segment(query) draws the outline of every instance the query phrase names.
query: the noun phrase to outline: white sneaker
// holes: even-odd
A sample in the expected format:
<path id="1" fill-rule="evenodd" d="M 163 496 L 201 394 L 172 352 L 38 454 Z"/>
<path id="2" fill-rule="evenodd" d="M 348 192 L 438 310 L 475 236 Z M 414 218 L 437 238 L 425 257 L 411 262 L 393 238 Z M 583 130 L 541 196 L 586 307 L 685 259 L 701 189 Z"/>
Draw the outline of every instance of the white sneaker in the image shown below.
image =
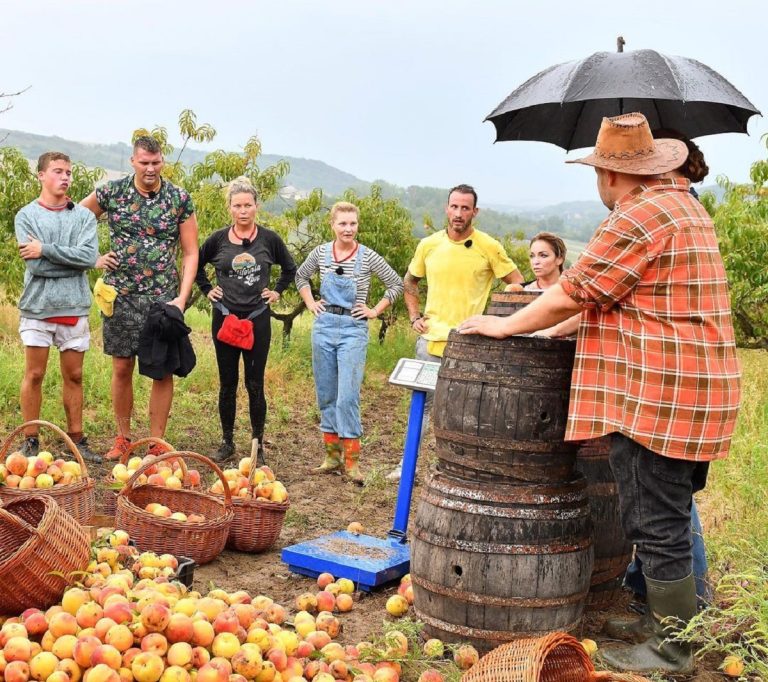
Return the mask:
<path id="1" fill-rule="evenodd" d="M 402 473 L 402 460 L 390 473 L 386 475 L 386 479 L 392 481 L 399 481 L 401 477 Z"/>

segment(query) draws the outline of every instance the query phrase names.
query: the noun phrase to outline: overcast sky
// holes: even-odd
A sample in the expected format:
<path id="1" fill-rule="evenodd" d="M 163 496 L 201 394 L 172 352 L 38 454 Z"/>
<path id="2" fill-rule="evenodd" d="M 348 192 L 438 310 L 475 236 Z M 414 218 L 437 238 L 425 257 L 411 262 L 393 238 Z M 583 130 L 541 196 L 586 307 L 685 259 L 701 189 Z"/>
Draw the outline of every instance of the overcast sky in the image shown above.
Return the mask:
<path id="1" fill-rule="evenodd" d="M 254 132 L 260 136 L 265 152 L 319 159 L 366 180 L 382 178 L 400 185 L 450 186 L 463 181 L 476 185 L 482 202 L 522 205 L 595 198 L 594 175 L 588 168 L 564 166 L 565 151 L 545 143 L 513 142 L 493 144 L 494 128 L 482 120 L 509 92 L 543 68 L 603 50 L 613 51 L 617 34 L 626 37 L 626 50 L 648 48 L 698 59 L 721 73 L 768 115 L 767 0 L 748 0 L 639 3 L 560 0 L 553 2 L 393 0 L 256 1 L 168 0 L 0 0 L 0 93 L 30 87 L 0 119 L 1 127 L 91 142 L 128 141 L 133 128 L 164 125 L 175 134 L 179 111 L 189 107 L 218 130 L 214 148 L 238 149 Z M 720 135 L 699 140 L 713 173 L 745 180 L 750 164 L 767 153 L 759 138 L 768 131 L 766 118 L 753 117 L 749 135 Z"/>

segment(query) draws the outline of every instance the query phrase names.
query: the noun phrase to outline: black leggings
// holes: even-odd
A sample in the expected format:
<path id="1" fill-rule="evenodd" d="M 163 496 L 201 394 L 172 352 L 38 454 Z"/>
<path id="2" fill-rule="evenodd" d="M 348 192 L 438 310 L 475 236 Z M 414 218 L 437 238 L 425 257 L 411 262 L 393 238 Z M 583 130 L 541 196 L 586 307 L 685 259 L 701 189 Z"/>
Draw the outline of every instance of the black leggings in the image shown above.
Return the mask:
<path id="1" fill-rule="evenodd" d="M 253 319 L 254 331 L 254 347 L 250 350 L 244 350 L 219 341 L 216 336 L 223 322 L 224 316 L 218 309 L 213 308 L 212 335 L 215 348 L 220 380 L 219 399 L 219 412 L 223 437 L 228 442 L 232 442 L 236 407 L 236 400 L 239 377 L 239 362 L 242 354 L 245 371 L 245 384 L 249 398 L 249 408 L 252 436 L 262 441 L 267 407 L 264 391 L 264 376 L 271 338 L 271 328 L 269 311 L 264 312 Z"/>

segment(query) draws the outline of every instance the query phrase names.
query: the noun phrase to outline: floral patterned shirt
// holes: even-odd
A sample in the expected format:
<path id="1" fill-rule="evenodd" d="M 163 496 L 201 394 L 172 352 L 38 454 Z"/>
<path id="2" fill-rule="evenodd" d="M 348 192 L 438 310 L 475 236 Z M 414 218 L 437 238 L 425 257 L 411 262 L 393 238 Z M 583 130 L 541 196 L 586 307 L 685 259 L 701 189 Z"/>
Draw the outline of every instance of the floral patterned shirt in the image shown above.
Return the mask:
<path id="1" fill-rule="evenodd" d="M 106 271 L 103 277 L 105 283 L 115 286 L 119 295 L 175 296 L 179 283 L 176 261 L 179 244 L 179 226 L 195 213 L 191 196 L 184 190 L 165 180 L 154 198 L 150 199 L 140 194 L 134 184 L 134 175 L 125 178 L 104 184 L 96 189 L 96 198 L 101 209 L 106 212 L 109 226 L 111 248 L 116 254 L 119 264 L 115 271 Z"/>

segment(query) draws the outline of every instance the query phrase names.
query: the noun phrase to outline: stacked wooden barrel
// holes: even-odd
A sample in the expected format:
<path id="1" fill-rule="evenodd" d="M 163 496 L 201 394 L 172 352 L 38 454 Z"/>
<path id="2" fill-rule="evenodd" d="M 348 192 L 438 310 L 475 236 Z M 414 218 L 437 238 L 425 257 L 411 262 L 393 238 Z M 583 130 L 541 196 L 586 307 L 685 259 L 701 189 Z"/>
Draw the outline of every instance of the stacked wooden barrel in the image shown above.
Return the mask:
<path id="1" fill-rule="evenodd" d="M 433 408 L 438 464 L 424 491 L 413 523 L 411 569 L 416 611 L 428 634 L 448 641 L 469 640 L 483 652 L 514 638 L 576 628 L 589 590 L 593 559 L 590 514 L 585 479 L 575 470 L 577 445 L 564 442 L 575 342 L 534 337 L 512 337 L 502 340 L 451 333 L 443 358 Z"/>

